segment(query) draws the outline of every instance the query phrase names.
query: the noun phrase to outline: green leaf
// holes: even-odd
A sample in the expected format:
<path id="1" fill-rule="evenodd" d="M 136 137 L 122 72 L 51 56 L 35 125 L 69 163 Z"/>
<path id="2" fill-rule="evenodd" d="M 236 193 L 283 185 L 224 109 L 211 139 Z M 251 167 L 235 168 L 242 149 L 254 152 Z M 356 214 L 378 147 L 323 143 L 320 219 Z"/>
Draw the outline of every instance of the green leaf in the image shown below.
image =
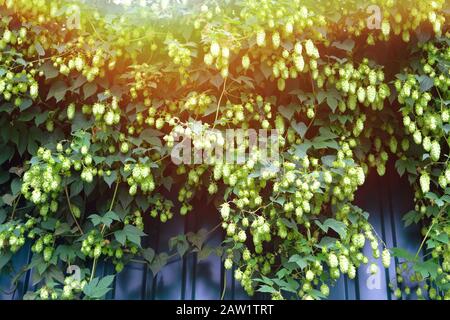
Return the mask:
<path id="1" fill-rule="evenodd" d="M 9 181 L 10 176 L 9 172 L 5 171 L 1 171 L 0 169 L 0 185 L 5 183 Z"/>
<path id="2" fill-rule="evenodd" d="M 19 107 L 20 111 L 24 111 L 30 107 L 31 107 L 33 103 L 31 99 L 25 98 L 27 99 L 23 99 L 22 102 Z"/>
<path id="3" fill-rule="evenodd" d="M 347 229 L 345 223 L 336 220 L 331 218 L 329 218 L 322 224 L 319 220 L 315 220 L 315 222 L 324 232 L 328 232 L 329 228 L 333 229 L 336 233 L 338 233 L 341 238 L 345 238 L 345 237 L 347 233 Z"/>
<path id="4" fill-rule="evenodd" d="M 112 211 L 109 211 L 102 216 L 96 215 L 98 214 L 93 214 L 88 217 L 90 219 L 94 226 L 96 226 L 102 224 L 107 226 L 109 228 L 113 221 L 121 221 L 121 220 L 118 214 Z M 122 239 L 123 235 L 126 239 L 126 234 L 120 234 L 120 239 Z M 118 240 L 120 243 L 124 244 L 124 241 L 123 243 Z M 116 236 L 116 241 L 117 239 L 117 234 Z M 123 230 L 118 230 L 121 231 Z"/>
<path id="5" fill-rule="evenodd" d="M 52 79 L 58 76 L 59 72 L 58 69 L 56 69 L 50 61 L 46 61 L 40 68 L 41 71 L 43 71 L 44 75 L 47 80 L 50 79 Z"/>
<path id="6" fill-rule="evenodd" d="M 155 251 L 151 248 L 146 248 L 141 251 L 142 253 L 143 258 L 149 263 L 151 263 L 153 260 L 155 256 Z"/>
<path id="7" fill-rule="evenodd" d="M 119 188 L 118 197 L 119 201 L 122 205 L 124 208 L 128 208 L 128 207 L 133 200 L 133 197 L 130 196 L 128 190 L 125 189 L 127 188 Z"/>
<path id="8" fill-rule="evenodd" d="M 260 278 L 256 278 L 254 279 L 255 281 L 263 283 L 268 285 L 271 286 L 274 284 L 274 281 L 271 279 L 263 275 L 261 275 L 261 280 Z"/>
<path id="9" fill-rule="evenodd" d="M 64 98 L 68 88 L 65 82 L 61 80 L 57 80 L 59 81 L 54 82 L 51 86 L 47 96 L 47 100 L 50 100 L 51 98 L 55 98 L 56 102 L 59 102 Z"/>
<path id="10" fill-rule="evenodd" d="M 321 158 L 321 162 L 326 166 L 329 167 L 333 167 L 333 163 L 336 159 L 336 156 L 334 155 L 326 155 L 328 156 L 324 156 Z"/>
<path id="11" fill-rule="evenodd" d="M 45 55 L 45 51 L 43 47 L 42 46 L 39 41 L 36 41 L 34 44 L 35 49 L 39 56 L 43 56 Z"/>
<path id="12" fill-rule="evenodd" d="M 292 128 L 299 134 L 302 139 L 303 139 L 307 131 L 307 126 L 302 122 L 298 122 L 297 124 L 294 120 L 291 124 Z"/>
<path id="13" fill-rule="evenodd" d="M 121 230 L 119 230 L 115 232 L 114 233 L 116 239 L 120 244 L 125 245 L 126 240 L 127 240 L 139 246 L 140 248 L 141 244 L 141 240 L 140 238 L 146 234 L 136 227 L 131 225 L 125 225 L 125 227 Z"/>
<path id="14" fill-rule="evenodd" d="M 82 191 L 83 187 L 83 181 L 80 179 L 76 179 L 70 186 L 70 196 L 73 197 L 77 195 Z"/>
<path id="15" fill-rule="evenodd" d="M 434 239 L 445 244 L 448 244 L 449 242 L 449 238 L 448 234 L 444 233 L 441 233 L 435 236 L 433 236 L 433 240 Z"/>
<path id="16" fill-rule="evenodd" d="M 404 160 L 400 159 L 396 161 L 395 166 L 400 176 L 404 176 L 403 175 L 405 172 L 406 171 L 411 174 L 416 174 L 416 170 L 417 162 L 413 160 L 409 159 Z"/>
<path id="17" fill-rule="evenodd" d="M 420 84 L 420 88 L 422 92 L 424 92 L 429 90 L 434 86 L 434 82 L 433 79 L 426 75 L 422 75 L 420 76 L 416 76 L 416 77 Z"/>
<path id="18" fill-rule="evenodd" d="M 325 102 L 326 96 L 327 98 L 327 93 L 325 91 L 321 90 L 322 91 L 317 92 L 316 97 L 318 104 L 321 104 L 324 100 Z"/>
<path id="19" fill-rule="evenodd" d="M 111 174 L 109 176 L 105 174 L 103 176 L 104 180 L 109 187 L 110 189 L 112 185 L 117 179 L 117 172 L 115 171 L 111 171 Z"/>
<path id="20" fill-rule="evenodd" d="M 16 198 L 17 197 L 10 194 L 4 194 L 2 197 L 2 201 L 6 204 L 10 206 L 12 206 L 14 201 Z"/>
<path id="21" fill-rule="evenodd" d="M 305 141 L 304 143 L 297 145 L 294 148 L 294 154 L 299 157 L 302 158 L 304 158 L 307 154 L 307 152 L 312 145 L 309 141 L 307 142 Z"/>
<path id="22" fill-rule="evenodd" d="M 83 86 L 83 89 L 84 99 L 86 99 L 94 95 L 97 90 L 97 86 L 95 83 L 89 82 Z"/>
<path id="23" fill-rule="evenodd" d="M 207 231 L 206 229 L 201 229 L 196 233 L 190 232 L 186 234 L 187 240 L 191 243 L 199 250 L 200 250 L 203 245 L 203 244 L 206 239 Z"/>
<path id="24" fill-rule="evenodd" d="M 189 249 L 189 245 L 187 241 L 186 237 L 184 234 L 171 238 L 169 241 L 169 249 L 172 250 L 175 248 L 180 256 L 182 257 L 187 251 Z"/>
<path id="25" fill-rule="evenodd" d="M 277 293 L 278 291 L 274 289 L 274 288 L 267 285 L 264 285 L 260 286 L 257 290 L 258 292 L 267 293 Z"/>
<path id="26" fill-rule="evenodd" d="M 111 286 L 114 280 L 115 275 L 111 275 L 104 277 L 100 280 L 98 279 L 100 278 L 95 278 L 91 281 L 84 287 L 83 292 L 88 298 L 95 299 L 99 299 L 103 297 L 111 290 L 113 289 L 109 286 Z"/>
<path id="27" fill-rule="evenodd" d="M 152 261 L 149 266 L 154 276 L 167 264 L 168 260 L 168 255 L 165 253 L 161 253 L 155 256 L 155 257 Z"/>
<path id="28" fill-rule="evenodd" d="M 162 183 L 165 188 L 170 192 L 171 190 L 171 188 L 173 184 L 173 178 L 171 176 L 167 176 L 162 179 Z"/>
<path id="29" fill-rule="evenodd" d="M 0 208 L 0 224 L 3 224 L 6 219 L 7 215 L 6 210 L 2 208 Z"/>
<path id="30" fill-rule="evenodd" d="M 429 276 L 433 277 L 431 278 L 436 278 L 439 266 L 440 265 L 436 263 L 432 260 L 427 260 L 424 262 L 416 262 L 413 266 L 414 271 L 419 272 L 425 279 Z"/>
<path id="31" fill-rule="evenodd" d="M 293 263 L 297 264 L 300 269 L 304 269 L 307 265 L 307 262 L 301 257 L 297 254 L 294 254 L 294 255 L 290 257 L 288 261 L 289 263 Z"/>
<path id="32" fill-rule="evenodd" d="M 341 42 L 338 42 L 336 41 L 332 43 L 332 46 L 336 47 L 336 48 L 344 50 L 350 52 L 352 51 L 355 45 L 355 41 L 354 41 L 351 39 L 347 39 Z"/>
<path id="33" fill-rule="evenodd" d="M 11 191 L 14 196 L 16 196 L 21 192 L 22 180 L 18 178 L 15 178 L 11 183 Z"/>
<path id="34" fill-rule="evenodd" d="M 402 177 L 405 172 L 406 168 L 405 161 L 400 159 L 395 162 L 395 166 L 400 177 Z"/>
<path id="35" fill-rule="evenodd" d="M 405 228 L 413 223 L 417 223 L 420 221 L 421 217 L 421 216 L 417 211 L 413 210 L 411 210 L 402 217 L 402 219 L 405 223 Z"/>
<path id="36" fill-rule="evenodd" d="M 66 245 L 59 245 L 56 249 L 54 254 L 58 256 L 59 258 L 60 259 L 65 262 L 69 262 L 74 261 L 74 260 L 78 255 L 79 249 L 77 248 L 76 250 L 74 247 Z"/>
<path id="37" fill-rule="evenodd" d="M 47 111 L 43 111 L 45 112 L 39 112 L 41 113 L 37 114 L 34 120 L 35 121 L 35 125 L 38 126 L 42 124 L 48 119 L 48 116 L 49 112 Z"/>
<path id="38" fill-rule="evenodd" d="M 0 271 L 8 264 L 12 257 L 13 256 L 11 252 L 7 252 L 3 253 L 3 251 L 1 255 L 0 253 Z"/>
<path id="39" fill-rule="evenodd" d="M 279 113 L 288 120 L 290 121 L 292 118 L 295 112 L 295 105 L 291 104 L 287 106 L 279 106 L 278 109 Z"/>
<path id="40" fill-rule="evenodd" d="M 417 260 L 417 257 L 413 254 L 406 250 L 402 248 L 392 248 L 391 250 L 394 256 L 404 259 L 407 261 L 409 261 L 413 262 Z"/>
<path id="41" fill-rule="evenodd" d="M 334 113 L 338 105 L 338 100 L 333 96 L 329 95 L 328 97 L 327 95 L 327 103 L 333 113 Z"/>
<path id="42" fill-rule="evenodd" d="M 162 143 L 160 138 L 159 137 L 163 135 L 163 133 L 159 131 L 154 129 L 149 128 L 144 130 L 143 130 L 140 135 L 140 138 L 144 139 L 142 140 L 153 146 L 162 147 Z"/>
<path id="43" fill-rule="evenodd" d="M 218 74 L 217 74 L 213 77 L 211 77 L 210 82 L 212 84 L 217 88 L 221 87 L 224 81 L 224 80 L 220 74 L 219 72 Z"/>
<path id="44" fill-rule="evenodd" d="M 201 261 L 206 259 L 212 254 L 214 250 L 209 246 L 203 246 L 202 249 L 197 252 L 197 257 L 198 261 Z"/>
<path id="45" fill-rule="evenodd" d="M 432 200 L 438 207 L 442 207 L 445 204 L 444 201 L 439 198 L 439 196 L 432 192 L 428 192 L 425 194 L 425 198 Z"/>
<path id="46" fill-rule="evenodd" d="M 1 151 L 0 154 L 0 165 L 2 164 L 9 159 L 10 159 L 14 152 L 14 149 L 11 147 L 7 145 L 3 145 L 5 146 L 1 146 L 2 153 Z"/>

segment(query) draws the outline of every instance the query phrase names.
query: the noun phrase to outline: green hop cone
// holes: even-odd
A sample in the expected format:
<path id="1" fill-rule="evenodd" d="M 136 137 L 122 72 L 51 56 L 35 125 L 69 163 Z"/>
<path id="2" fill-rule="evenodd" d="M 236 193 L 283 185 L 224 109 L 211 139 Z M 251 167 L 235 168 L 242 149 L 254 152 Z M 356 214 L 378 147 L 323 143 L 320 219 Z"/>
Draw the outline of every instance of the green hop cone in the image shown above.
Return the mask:
<path id="1" fill-rule="evenodd" d="M 446 187 L 448 183 L 447 179 L 446 179 L 445 175 L 441 175 L 440 177 L 439 175 L 438 182 L 442 189 L 446 188 Z"/>
<path id="2" fill-rule="evenodd" d="M 424 137 L 422 141 L 422 145 L 425 151 L 430 152 L 432 144 L 431 145 L 431 141 L 430 137 L 426 136 L 427 137 Z"/>
<path id="3" fill-rule="evenodd" d="M 49 247 L 46 247 L 43 252 L 43 255 L 44 261 L 49 262 L 51 260 L 53 253 L 53 248 Z"/>
<path id="4" fill-rule="evenodd" d="M 330 253 L 328 257 L 328 263 L 331 268 L 336 268 L 339 264 L 337 256 L 333 253 Z"/>
<path id="5" fill-rule="evenodd" d="M 266 34 L 264 30 L 259 30 L 257 33 L 256 37 L 256 41 L 257 45 L 261 47 L 265 45 L 265 40 Z"/>
<path id="6" fill-rule="evenodd" d="M 348 258 L 344 255 L 340 255 L 339 258 L 339 263 L 340 271 L 345 274 L 346 273 L 349 271 L 349 263 Z"/>
<path id="7" fill-rule="evenodd" d="M 371 85 L 367 87 L 367 98 L 370 103 L 373 103 L 375 101 L 376 97 L 376 90 L 374 86 Z"/>
<path id="8" fill-rule="evenodd" d="M 428 174 L 429 173 L 424 173 L 420 176 L 419 181 L 421 189 L 424 194 L 430 191 L 430 178 Z"/>
<path id="9" fill-rule="evenodd" d="M 430 156 L 433 161 L 438 161 L 440 157 L 441 151 L 440 145 L 438 141 L 437 142 L 436 140 L 431 143 Z"/>
<path id="10" fill-rule="evenodd" d="M 388 36 L 390 32 L 390 28 L 391 29 L 389 21 L 385 20 L 382 22 L 381 29 L 382 33 L 384 36 Z"/>
<path id="11" fill-rule="evenodd" d="M 76 104 L 72 103 L 68 106 L 67 111 L 67 116 L 69 120 L 72 120 L 74 118 L 75 112 L 75 105 Z"/>
<path id="12" fill-rule="evenodd" d="M 422 142 L 422 135 L 420 131 L 419 130 L 415 130 L 417 131 L 414 131 L 413 135 L 413 139 L 416 144 L 421 144 Z"/>
<path id="13" fill-rule="evenodd" d="M 384 249 L 382 253 L 381 259 L 382 257 L 382 263 L 385 268 L 389 268 L 390 264 L 391 257 L 390 253 L 388 249 Z"/>
<path id="14" fill-rule="evenodd" d="M 363 87 L 359 87 L 357 91 L 357 97 L 359 102 L 362 103 L 363 103 L 366 97 L 366 92 L 364 88 Z"/>
<path id="15" fill-rule="evenodd" d="M 249 68 L 250 64 L 250 60 L 248 56 L 249 55 L 244 55 L 242 58 L 242 65 L 245 70 L 247 70 Z"/>
<path id="16" fill-rule="evenodd" d="M 349 279 L 355 279 L 356 275 L 356 269 L 355 264 L 354 266 L 351 262 L 349 266 L 348 275 Z"/>
<path id="17" fill-rule="evenodd" d="M 228 203 L 224 203 L 221 207 L 220 212 L 223 219 L 226 220 L 229 218 L 230 211 L 230 207 Z"/>
<path id="18" fill-rule="evenodd" d="M 313 280 L 315 276 L 313 271 L 309 270 L 307 271 L 305 276 L 308 281 L 313 281 Z"/>

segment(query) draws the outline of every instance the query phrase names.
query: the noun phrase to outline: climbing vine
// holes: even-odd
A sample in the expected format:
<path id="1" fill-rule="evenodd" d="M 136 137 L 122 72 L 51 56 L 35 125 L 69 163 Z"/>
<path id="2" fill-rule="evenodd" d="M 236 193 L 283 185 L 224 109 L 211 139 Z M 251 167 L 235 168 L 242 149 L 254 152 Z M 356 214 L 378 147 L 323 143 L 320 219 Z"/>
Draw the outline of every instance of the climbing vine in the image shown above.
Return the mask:
<path id="1" fill-rule="evenodd" d="M 32 269 L 36 291 L 27 293 L 29 299 L 97 299 L 106 296 L 115 276 L 98 277 L 98 263 L 111 263 L 118 274 L 131 259 L 147 263 L 155 275 L 173 256 L 218 254 L 250 296 L 259 291 L 275 298 L 319 299 L 328 297 L 331 285 L 343 275 L 354 280 L 358 267 L 369 262 L 365 248 L 388 269 L 395 254 L 398 276 L 390 284 L 396 297 L 408 297 L 413 287 L 418 298 L 450 299 L 450 216 L 449 111 L 450 95 L 449 3 L 444 1 L 373 0 L 369 9 L 366 1 L 302 1 L 244 0 L 204 1 L 178 6 L 104 6 L 67 0 L 0 0 L 0 191 L 0 271 L 12 273 L 12 257 L 29 245 L 33 254 L 31 262 L 14 276 L 16 280 L 27 270 Z M 399 175 L 407 175 L 414 192 L 415 209 L 404 215 L 405 224 L 421 224 L 423 241 L 417 252 L 385 247 L 368 220 L 368 214 L 354 204 L 355 193 L 371 171 L 384 176 L 388 159 L 394 159 Z M 158 252 L 144 245 L 146 225 L 169 222 L 176 215 L 192 215 L 203 208 L 195 206 L 195 199 L 208 199 L 221 221 L 217 228 L 177 235 L 169 240 L 170 252 Z M 252 130 L 272 130 L 278 133 L 268 144 L 276 146 L 280 157 L 267 159 L 264 146 L 252 144 L 247 135 L 236 146 L 227 143 L 226 132 L 233 129 L 248 134 Z M 205 247 L 205 238 L 222 229 L 225 241 L 217 248 Z M 173 157 L 182 141 L 193 141 L 192 156 Z M 211 150 L 222 146 L 234 161 L 224 161 Z M 77 277 L 63 272 L 73 264 L 81 268 Z M 375 264 L 370 265 L 371 273 L 380 272 Z M 198 161 L 190 161 L 198 155 L 209 155 Z"/>

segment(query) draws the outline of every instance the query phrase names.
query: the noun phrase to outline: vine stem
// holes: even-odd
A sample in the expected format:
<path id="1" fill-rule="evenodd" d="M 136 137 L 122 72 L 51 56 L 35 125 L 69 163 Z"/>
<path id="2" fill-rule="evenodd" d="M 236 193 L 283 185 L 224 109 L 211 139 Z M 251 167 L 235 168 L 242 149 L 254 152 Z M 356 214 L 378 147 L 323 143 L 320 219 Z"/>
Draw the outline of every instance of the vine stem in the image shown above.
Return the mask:
<path id="1" fill-rule="evenodd" d="M 384 241 L 379 235 L 371 223 L 370 226 L 372 230 L 375 234 L 378 239 L 383 245 L 386 250 L 388 248 L 385 242 Z"/>
<path id="2" fill-rule="evenodd" d="M 222 99 L 225 92 L 227 79 L 229 77 L 225 77 L 223 85 L 223 88 L 217 104 L 217 107 L 215 117 L 214 124 L 212 129 L 214 129 L 216 125 L 220 108 L 220 104 Z"/>
<path id="3" fill-rule="evenodd" d="M 219 227 L 223 224 L 221 222 L 219 223 L 214 227 L 206 233 L 205 238 L 209 236 L 211 234 Z"/>
<path id="4" fill-rule="evenodd" d="M 60 54 L 58 54 L 51 56 L 46 57 L 33 60 L 28 62 L 29 63 L 34 64 L 34 63 L 46 61 L 51 59 L 54 58 L 62 57 L 70 54 L 76 50 L 74 49 L 72 49 L 67 52 Z M 16 65 L 9 68 L 7 69 L 10 70 L 12 70 L 11 71 L 21 67 L 25 68 L 24 67 L 20 65 Z M 3 64 L 2 66 L 4 66 Z"/>
<path id="5" fill-rule="evenodd" d="M 21 198 L 22 194 L 20 193 L 14 204 L 10 220 L 13 220 L 14 218 L 14 217 L 16 210 L 18 204 Z"/>
<path id="6" fill-rule="evenodd" d="M 99 39 L 103 42 L 106 43 L 106 42 L 100 35 L 97 31 L 95 27 L 91 21 L 89 19 L 89 23 L 92 28 L 93 28 L 94 32 Z"/>
<path id="7" fill-rule="evenodd" d="M 118 188 L 119 184 L 119 177 L 116 182 L 115 188 L 112 200 L 110 206 L 109 211 L 112 211 L 117 193 Z M 98 258 L 94 258 L 93 264 L 90 277 L 90 283 L 93 279 L 95 274 Z M 105 230 L 106 226 L 104 223 L 101 230 L 101 234 L 103 237 Z"/>
<path id="8" fill-rule="evenodd" d="M 429 235 L 429 234 L 440 217 L 447 207 L 449 205 L 445 205 L 441 210 L 438 215 L 433 221 L 431 225 L 428 229 L 415 255 L 415 258 L 417 258 L 425 243 Z"/>
<path id="9" fill-rule="evenodd" d="M 75 216 L 73 212 L 67 187 L 67 185 L 66 183 L 64 190 L 65 188 L 65 193 L 67 201 L 69 208 L 70 214 L 71 212 L 72 218 L 73 218 L 80 233 L 83 235 L 84 233 Z"/>
<path id="10" fill-rule="evenodd" d="M 223 300 L 224 299 L 225 291 L 226 293 L 227 279 L 227 274 L 225 270 L 224 275 L 224 285 L 221 296 L 220 300 Z"/>

